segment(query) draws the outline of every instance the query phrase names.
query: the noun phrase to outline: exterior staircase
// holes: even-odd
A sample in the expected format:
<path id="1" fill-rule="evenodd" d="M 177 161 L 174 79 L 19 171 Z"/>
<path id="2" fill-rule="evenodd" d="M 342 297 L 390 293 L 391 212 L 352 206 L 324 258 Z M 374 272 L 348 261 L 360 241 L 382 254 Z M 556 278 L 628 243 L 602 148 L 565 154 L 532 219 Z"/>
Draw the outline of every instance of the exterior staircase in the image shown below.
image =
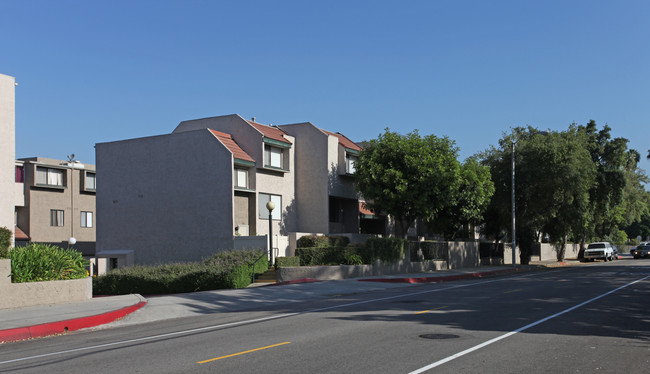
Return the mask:
<path id="1" fill-rule="evenodd" d="M 276 283 L 276 268 L 272 267 L 262 274 L 258 275 L 255 276 L 255 279 L 254 284 L 265 284 Z"/>

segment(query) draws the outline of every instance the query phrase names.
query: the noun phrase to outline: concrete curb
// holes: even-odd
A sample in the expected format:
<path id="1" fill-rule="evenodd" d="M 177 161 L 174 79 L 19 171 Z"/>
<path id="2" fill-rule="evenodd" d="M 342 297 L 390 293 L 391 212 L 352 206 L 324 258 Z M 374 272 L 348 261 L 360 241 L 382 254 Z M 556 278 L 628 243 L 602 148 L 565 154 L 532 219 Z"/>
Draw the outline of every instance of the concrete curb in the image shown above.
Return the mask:
<path id="1" fill-rule="evenodd" d="M 139 303 L 113 311 L 96 315 L 55 322 L 46 323 L 38 325 L 2 330 L 0 330 L 0 343 L 43 337 L 97 326 L 115 321 L 143 307 L 148 302 L 142 301 Z"/>
<path id="2" fill-rule="evenodd" d="M 421 277 L 383 278 L 374 278 L 358 279 L 358 281 L 367 282 L 404 283 L 422 283 L 441 282 L 468 279 L 481 278 L 487 276 L 504 274 L 521 271 L 529 271 L 518 268 L 512 268 L 510 269 L 498 270 L 486 272 L 476 272 L 444 276 Z"/>

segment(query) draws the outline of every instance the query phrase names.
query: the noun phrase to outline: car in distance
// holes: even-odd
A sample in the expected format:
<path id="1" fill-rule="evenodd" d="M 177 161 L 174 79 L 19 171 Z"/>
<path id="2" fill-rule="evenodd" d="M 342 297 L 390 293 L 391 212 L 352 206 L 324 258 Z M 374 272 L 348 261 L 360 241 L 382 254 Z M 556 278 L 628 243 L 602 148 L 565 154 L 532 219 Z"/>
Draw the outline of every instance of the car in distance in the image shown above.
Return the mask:
<path id="1" fill-rule="evenodd" d="M 650 245 L 640 245 L 631 251 L 634 258 L 635 259 L 643 258 L 647 258 L 650 257 Z"/>
<path id="2" fill-rule="evenodd" d="M 616 246 L 612 245 L 613 250 L 613 254 L 612 258 L 615 260 L 618 260 L 619 259 L 618 254 L 618 250 Z"/>
<path id="3" fill-rule="evenodd" d="M 598 242 L 589 244 L 587 248 L 584 252 L 584 259 L 587 261 L 592 261 L 595 259 L 602 259 L 605 261 L 609 261 L 613 260 L 614 253 L 612 245 L 608 242 Z"/>
<path id="4" fill-rule="evenodd" d="M 650 245 L 650 242 L 640 242 L 638 246 Z M 637 247 L 634 247 L 630 249 L 630 254 L 633 254 Z"/>

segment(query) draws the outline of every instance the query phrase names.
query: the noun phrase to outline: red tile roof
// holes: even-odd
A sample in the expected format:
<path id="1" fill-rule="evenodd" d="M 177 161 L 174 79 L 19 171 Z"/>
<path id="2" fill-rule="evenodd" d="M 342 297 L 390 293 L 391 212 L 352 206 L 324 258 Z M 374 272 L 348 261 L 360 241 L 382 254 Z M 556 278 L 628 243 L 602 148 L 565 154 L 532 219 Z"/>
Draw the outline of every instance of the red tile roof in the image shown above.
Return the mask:
<path id="1" fill-rule="evenodd" d="M 334 133 L 326 130 L 320 129 L 324 132 L 329 135 L 335 136 L 339 139 L 339 143 L 346 148 L 354 150 L 361 151 L 362 149 L 360 146 L 353 142 L 342 134 L 337 132 L 338 133 Z"/>
<path id="2" fill-rule="evenodd" d="M 359 211 L 361 214 L 368 215 L 375 215 L 372 211 L 367 208 L 365 202 L 361 201 L 359 201 Z"/>
<path id="3" fill-rule="evenodd" d="M 29 237 L 17 226 L 15 226 L 15 232 L 14 236 L 15 240 L 29 240 Z"/>
<path id="4" fill-rule="evenodd" d="M 285 143 L 293 144 L 285 138 L 284 139 L 285 132 L 279 128 L 275 127 L 268 126 L 251 121 L 246 121 L 250 124 L 265 136 L 265 137 Z"/>
<path id="5" fill-rule="evenodd" d="M 210 129 L 209 129 L 232 153 L 234 158 L 252 162 L 255 162 L 253 158 L 244 151 L 235 141 L 230 134 L 225 133 Z"/>

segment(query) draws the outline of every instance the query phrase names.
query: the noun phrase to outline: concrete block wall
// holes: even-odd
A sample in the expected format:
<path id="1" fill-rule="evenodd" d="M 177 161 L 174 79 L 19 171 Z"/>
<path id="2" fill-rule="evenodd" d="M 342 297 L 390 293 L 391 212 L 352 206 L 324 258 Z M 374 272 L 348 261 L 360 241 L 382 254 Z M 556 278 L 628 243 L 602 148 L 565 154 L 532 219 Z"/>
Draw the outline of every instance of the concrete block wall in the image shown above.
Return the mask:
<path id="1" fill-rule="evenodd" d="M 25 307 L 37 305 L 57 304 L 84 301 L 92 298 L 92 278 L 88 277 L 83 279 L 20 283 L 12 283 L 10 275 L 11 271 L 11 261 L 8 259 L 0 259 L 0 298 L 0 309 Z"/>

